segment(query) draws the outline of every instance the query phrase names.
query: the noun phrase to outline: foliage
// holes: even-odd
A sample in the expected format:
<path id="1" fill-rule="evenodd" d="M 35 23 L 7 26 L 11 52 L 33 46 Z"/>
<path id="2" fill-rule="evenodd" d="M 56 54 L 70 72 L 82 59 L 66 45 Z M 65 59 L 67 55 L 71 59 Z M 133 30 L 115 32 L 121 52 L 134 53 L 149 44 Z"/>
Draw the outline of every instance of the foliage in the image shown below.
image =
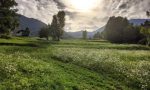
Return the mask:
<path id="1" fill-rule="evenodd" d="M 50 34 L 52 37 L 52 39 L 57 41 L 58 40 L 59 42 L 60 36 L 61 31 L 59 30 L 61 30 L 59 24 L 58 18 L 55 14 L 53 17 L 53 18 L 50 29 Z"/>
<path id="2" fill-rule="evenodd" d="M 103 33 L 104 33 L 105 40 L 106 39 L 110 41 L 110 42 L 119 43 L 137 43 L 142 39 L 143 39 L 144 36 L 140 33 L 140 28 L 142 27 L 138 26 L 134 26 L 131 24 L 129 22 L 126 18 L 120 17 L 110 17 L 110 18 Z"/>
<path id="3" fill-rule="evenodd" d="M 65 12 L 63 11 L 59 11 L 58 14 L 53 16 L 53 18 L 50 28 L 50 33 L 52 37 L 52 39 L 56 41 L 60 41 L 61 36 L 63 35 L 65 23 Z"/>
<path id="4" fill-rule="evenodd" d="M 123 41 L 123 33 L 124 29 L 126 29 L 129 24 L 128 20 L 126 18 L 118 17 L 110 17 L 110 18 L 106 26 L 105 31 L 105 38 L 110 41 L 116 43 L 122 43 Z"/>
<path id="5" fill-rule="evenodd" d="M 82 37 L 85 41 L 87 38 L 87 31 L 86 30 L 82 32 Z"/>
<path id="6" fill-rule="evenodd" d="M 145 37 L 140 33 L 141 26 L 140 28 L 140 26 L 136 26 L 130 25 L 129 26 L 128 25 L 126 29 L 124 29 L 123 34 L 123 42 L 126 43 L 137 43 L 143 38 Z"/>
<path id="7" fill-rule="evenodd" d="M 142 27 L 141 29 L 141 33 L 145 35 L 146 37 L 146 41 L 148 46 L 150 46 L 150 28 L 148 28 Z"/>
<path id="8" fill-rule="evenodd" d="M 27 27 L 22 34 L 22 36 L 28 37 L 30 34 L 30 29 Z"/>
<path id="9" fill-rule="evenodd" d="M 147 10 L 146 14 L 149 18 L 150 16 L 150 12 L 148 11 Z"/>
<path id="10" fill-rule="evenodd" d="M 18 4 L 14 1 L 16 0 L 0 0 L 0 34 L 3 35 L 1 34 L 9 35 L 11 31 L 12 31 L 19 25 L 18 20 L 16 13 L 17 10 L 12 8 Z"/>
<path id="11" fill-rule="evenodd" d="M 93 39 L 102 39 L 102 34 L 100 32 L 96 32 L 98 33 L 94 34 Z"/>
<path id="12" fill-rule="evenodd" d="M 41 28 L 41 30 L 39 32 L 39 37 L 42 38 L 46 38 L 48 41 L 49 37 L 49 31 L 50 33 L 49 28 L 49 26 Z"/>

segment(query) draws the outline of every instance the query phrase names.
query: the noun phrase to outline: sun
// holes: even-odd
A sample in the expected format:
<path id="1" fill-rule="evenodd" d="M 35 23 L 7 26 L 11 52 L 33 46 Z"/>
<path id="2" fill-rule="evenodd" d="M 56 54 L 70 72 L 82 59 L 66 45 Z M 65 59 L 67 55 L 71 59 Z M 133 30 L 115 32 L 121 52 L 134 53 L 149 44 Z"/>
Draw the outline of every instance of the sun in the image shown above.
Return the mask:
<path id="1" fill-rule="evenodd" d="M 86 12 L 91 10 L 95 8 L 99 0 L 69 0 L 73 8 L 77 10 L 82 12 Z"/>

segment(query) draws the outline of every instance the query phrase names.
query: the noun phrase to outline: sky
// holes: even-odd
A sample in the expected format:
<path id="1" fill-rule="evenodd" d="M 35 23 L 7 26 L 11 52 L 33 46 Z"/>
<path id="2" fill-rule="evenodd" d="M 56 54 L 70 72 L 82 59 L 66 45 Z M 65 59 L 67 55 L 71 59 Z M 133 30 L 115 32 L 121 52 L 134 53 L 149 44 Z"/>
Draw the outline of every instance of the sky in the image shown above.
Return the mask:
<path id="1" fill-rule="evenodd" d="M 129 19 L 146 19 L 147 17 L 145 12 L 148 11 L 150 11 L 150 0 L 16 0 L 16 1 L 18 4 L 17 8 L 19 9 L 18 13 L 28 17 L 30 18 L 34 18 L 40 20 L 45 23 L 48 24 L 50 24 L 52 20 L 52 16 L 56 14 L 57 14 L 58 11 L 63 10 L 66 12 L 66 23 L 65 30 L 69 32 L 72 32 L 84 30 L 93 31 L 99 28 L 105 26 L 110 16 L 121 16 L 126 17 Z"/>

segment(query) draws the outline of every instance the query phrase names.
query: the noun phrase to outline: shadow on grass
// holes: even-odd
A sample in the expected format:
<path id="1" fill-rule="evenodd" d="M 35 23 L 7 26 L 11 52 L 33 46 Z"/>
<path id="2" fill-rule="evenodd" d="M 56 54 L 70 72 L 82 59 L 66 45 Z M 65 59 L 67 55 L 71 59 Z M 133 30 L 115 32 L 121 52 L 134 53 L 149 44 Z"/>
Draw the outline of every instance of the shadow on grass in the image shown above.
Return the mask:
<path id="1" fill-rule="evenodd" d="M 38 45 L 30 43 L 24 43 L 26 44 L 20 43 L 0 43 L 0 46 L 23 46 L 34 47 L 38 47 Z"/>

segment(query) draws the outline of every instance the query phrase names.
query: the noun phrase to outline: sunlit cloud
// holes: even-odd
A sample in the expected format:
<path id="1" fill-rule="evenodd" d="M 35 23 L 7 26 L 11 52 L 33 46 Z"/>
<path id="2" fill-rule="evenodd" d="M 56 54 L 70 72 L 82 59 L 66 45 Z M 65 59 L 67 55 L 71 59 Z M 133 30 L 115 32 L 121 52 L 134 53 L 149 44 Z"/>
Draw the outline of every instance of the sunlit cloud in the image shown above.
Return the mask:
<path id="1" fill-rule="evenodd" d="M 145 14 L 146 10 L 150 10 L 150 0 L 16 0 L 19 4 L 18 9 L 19 7 L 19 13 L 28 17 L 38 19 L 48 24 L 49 23 L 51 23 L 52 17 L 55 14 L 60 10 L 65 10 L 67 14 L 66 19 L 66 31 L 79 31 L 85 29 L 89 30 L 87 31 L 92 31 L 105 25 L 110 16 L 122 16 L 126 17 L 130 19 L 135 18 L 147 18 Z"/>

